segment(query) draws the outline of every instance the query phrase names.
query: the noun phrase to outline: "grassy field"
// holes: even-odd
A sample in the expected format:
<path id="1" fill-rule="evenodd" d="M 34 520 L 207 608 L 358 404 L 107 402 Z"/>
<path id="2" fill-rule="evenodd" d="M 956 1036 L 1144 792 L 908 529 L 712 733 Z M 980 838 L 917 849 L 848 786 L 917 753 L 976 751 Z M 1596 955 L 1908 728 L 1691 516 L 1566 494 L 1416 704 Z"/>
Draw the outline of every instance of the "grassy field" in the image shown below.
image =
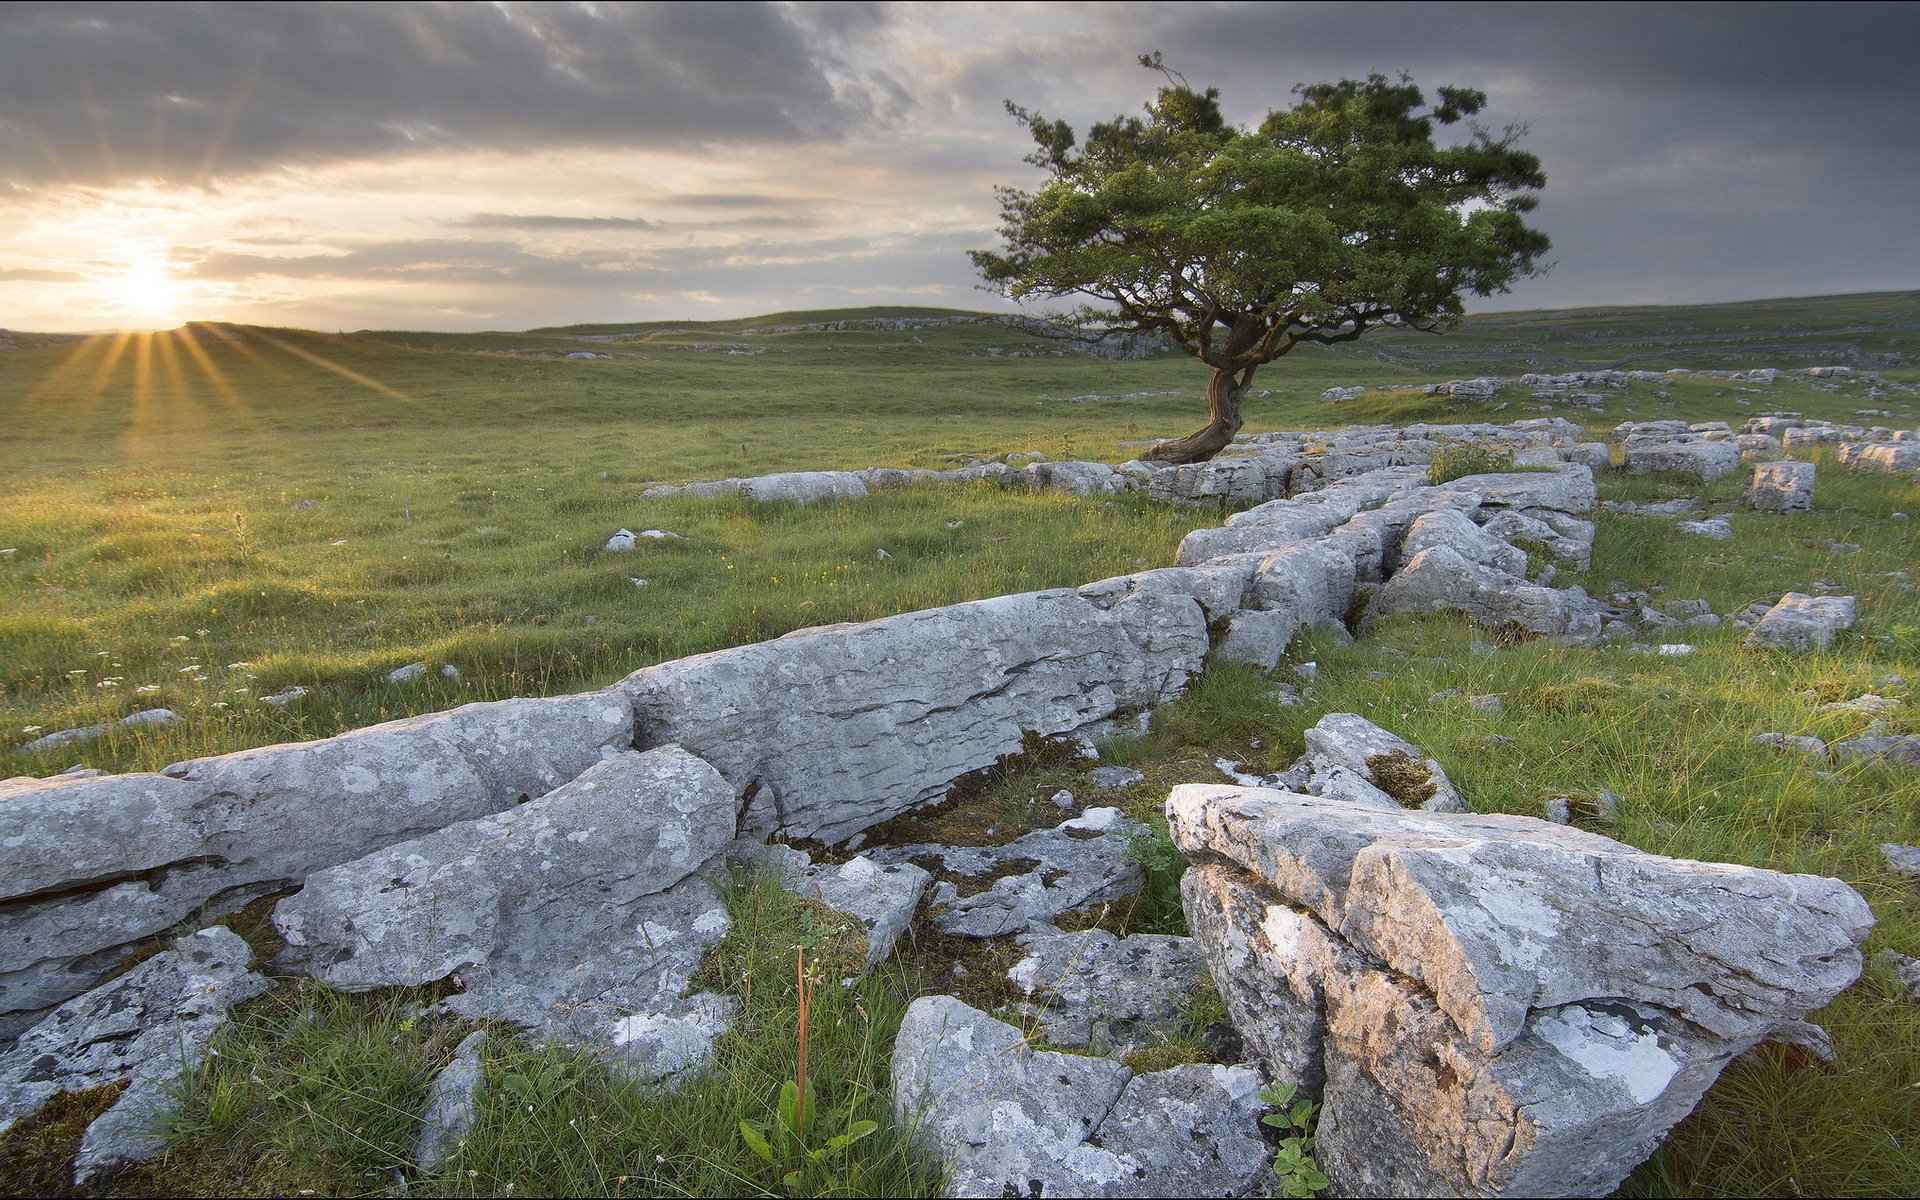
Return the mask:
<path id="1" fill-rule="evenodd" d="M 723 322 L 464 335 L 203 329 L 145 339 L 16 337 L 0 375 L 0 774 L 47 774 L 79 761 L 119 770 L 330 732 L 475 699 L 580 690 L 649 663 L 789 630 L 1164 565 L 1184 530 L 1220 515 L 974 489 L 921 489 L 807 510 L 635 498 L 642 485 L 795 468 L 932 465 L 1019 451 L 1119 461 L 1132 441 L 1186 432 L 1202 420 L 1204 374 L 1183 359 L 1104 362 L 991 326 L 745 332 L 870 317 L 946 316 L 922 310 L 868 310 Z M 1747 652 L 1730 628 L 1670 632 L 1699 649 L 1683 659 L 1532 643 L 1483 654 L 1466 624 L 1444 619 L 1384 622 L 1351 647 L 1306 640 L 1289 657 L 1321 664 L 1307 704 L 1280 706 L 1261 675 L 1217 667 L 1145 737 L 1108 747 L 1148 776 L 1127 803 L 1148 818 L 1172 784 L 1214 778 L 1214 757 L 1277 765 L 1299 751 L 1301 731 L 1329 710 L 1365 713 L 1439 757 L 1476 809 L 1539 814 L 1548 798 L 1623 797 L 1616 837 L 1649 851 L 1841 876 L 1866 895 L 1880 921 L 1866 949 L 1920 954 L 1920 910 L 1912 882 L 1890 873 L 1875 844 L 1920 841 L 1920 783 L 1912 773 L 1827 765 L 1749 744 L 1762 731 L 1847 737 L 1871 720 L 1818 707 L 1869 692 L 1905 700 L 1883 727 L 1914 733 L 1920 663 L 1915 480 L 1847 474 L 1823 456 L 1814 514 L 1736 517 L 1730 543 L 1683 538 L 1666 521 L 1603 514 L 1588 589 L 1707 599 L 1718 613 L 1825 582 L 1860 598 L 1860 627 L 1827 654 Z M 172 1153 L 113 1188 L 210 1194 L 928 1193 L 938 1182 L 886 1131 L 885 1053 L 907 998 L 953 982 L 951 953 L 927 936 L 884 973 L 815 1006 L 815 1078 L 838 1131 L 870 1119 L 884 1127 L 788 1186 L 741 1140 L 739 1121 L 766 1119 L 794 1046 L 793 963 L 753 948 L 804 942 L 831 956 L 841 931 L 828 916 L 744 881 L 730 901 L 747 935 L 716 970 L 748 1012 L 713 1078 L 668 1104 L 569 1059 L 495 1038 L 486 1053 L 491 1096 L 467 1151 L 433 1176 L 409 1167 L 413 1119 L 428 1080 L 466 1030 L 419 1013 L 414 995 L 343 996 L 286 988 L 248 1007 L 216 1063 L 184 1099 Z M 1543 415 L 1523 390 L 1468 410 L 1417 390 L 1431 379 L 1582 367 L 1737 367 L 1849 362 L 1909 383 L 1920 293 L 1727 306 L 1484 316 L 1447 339 L 1403 335 L 1283 360 L 1257 380 L 1249 429 Z M 1823 1014 L 1840 1054 L 1832 1065 L 1769 1049 L 1741 1060 L 1626 1191 L 1630 1194 L 1895 1195 L 1920 1178 L 1920 1011 L 1878 966 Z M 1610 395 L 1605 413 L 1550 408 L 1601 430 L 1627 418 L 1733 419 L 1774 408 L 1913 428 L 1914 397 L 1789 379 L 1764 389 L 1705 379 L 1646 383 Z M 1009 837 L 1078 776 L 1071 763 L 1023 764 L 972 798 Z M 30 736 L 164 704 L 188 720 L 29 757 L 13 753 Z M 58 1156 L 72 1130 L 53 1118 L 0 1146 L 8 1180 Z M 1179 931 L 1164 848 L 1148 900 L 1102 919 L 1116 928 Z M 1603 478 L 1603 497 L 1647 500 L 1703 491 L 1654 479 Z M 413 660 L 458 667 L 459 678 L 388 686 L 385 671 Z M 685 534 L 623 555 L 599 549 L 619 526 Z M 1709 508 L 1733 509 L 1737 479 L 1703 490 Z M 1375 389 L 1339 406 L 1318 399 L 1327 386 Z M 259 698 L 295 685 L 309 694 L 277 709 Z M 1469 709 L 1467 695 L 1500 695 L 1502 712 Z"/>

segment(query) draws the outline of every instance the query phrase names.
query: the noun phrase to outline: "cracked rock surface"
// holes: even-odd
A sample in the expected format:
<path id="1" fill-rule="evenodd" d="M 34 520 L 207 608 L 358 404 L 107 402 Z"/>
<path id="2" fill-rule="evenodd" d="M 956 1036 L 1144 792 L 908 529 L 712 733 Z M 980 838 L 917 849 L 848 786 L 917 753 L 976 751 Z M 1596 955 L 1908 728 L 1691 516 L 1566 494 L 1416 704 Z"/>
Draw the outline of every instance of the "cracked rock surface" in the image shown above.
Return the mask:
<path id="1" fill-rule="evenodd" d="M 1581 830 L 1524 817 L 1386 811 L 1273 790 L 1184 784 L 1168 800 L 1174 840 L 1195 864 L 1183 888 L 1191 925 L 1241 1032 L 1276 1078 L 1321 1085 L 1325 1108 L 1318 1141 L 1322 1169 L 1348 1194 L 1605 1194 L 1650 1152 L 1734 1056 L 1768 1038 L 1819 1041 L 1802 1019 L 1857 978 L 1871 915 L 1862 899 L 1839 880 L 1658 857 Z"/>
<path id="2" fill-rule="evenodd" d="M 1055 1045 L 1094 1048 L 1098 1053 L 1117 1060 L 1154 1043 L 1151 1035 L 1178 1022 L 1195 988 L 1206 977 L 1203 956 L 1191 937 L 1141 933 L 1123 938 L 1100 929 L 1072 932 L 1037 927 L 1017 938 L 1026 955 L 1006 973 L 1029 996 L 1022 1015 L 1037 1019 L 1044 1038 Z"/>
<path id="3" fill-rule="evenodd" d="M 210 1042 L 233 1005 L 269 990 L 270 981 L 249 969 L 253 954 L 241 937 L 217 925 L 175 940 L 173 948 L 154 956 L 113 981 L 65 1003 L 20 1036 L 12 1050 L 0 1056 L 0 1132 L 36 1110 L 57 1093 L 85 1090 L 124 1080 L 129 1084 L 116 1102 L 89 1125 L 74 1163 L 76 1184 L 105 1167 L 140 1161 L 159 1152 L 165 1143 L 151 1132 L 152 1117 L 170 1101 L 170 1089 L 203 1061 Z"/>
<path id="4" fill-rule="evenodd" d="M 1030 1049 L 1020 1031 L 945 995 L 916 999 L 903 1021 L 893 1060 L 896 1118 L 916 1129 L 917 1138 L 951 1171 L 943 1194 L 956 1197 L 1049 1196 L 1153 1197 L 1166 1196 L 1224 1197 L 1259 1195 L 1272 1155 L 1259 1134 L 1259 1077 L 1249 1068 L 1193 1064 L 1138 1077 L 1112 1060 Z"/>

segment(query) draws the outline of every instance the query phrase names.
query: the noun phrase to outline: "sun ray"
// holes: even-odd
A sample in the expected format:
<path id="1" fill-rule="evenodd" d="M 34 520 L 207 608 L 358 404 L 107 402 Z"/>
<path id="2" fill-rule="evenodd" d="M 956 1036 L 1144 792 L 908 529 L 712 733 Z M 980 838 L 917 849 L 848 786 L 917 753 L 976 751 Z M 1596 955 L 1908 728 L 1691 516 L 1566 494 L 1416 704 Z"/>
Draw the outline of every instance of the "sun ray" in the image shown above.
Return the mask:
<path id="1" fill-rule="evenodd" d="M 241 79 L 226 107 L 219 127 L 215 132 L 199 165 L 193 180 L 193 187 L 204 187 L 213 171 L 236 122 L 259 78 L 259 69 L 255 66 Z"/>
<path id="2" fill-rule="evenodd" d="M 387 385 L 317 354 L 299 347 L 281 339 L 267 336 L 266 340 L 276 347 L 311 364 L 333 373 L 380 394 L 399 401 L 418 411 L 430 413 L 434 411 L 431 407 Z"/>
<path id="3" fill-rule="evenodd" d="M 237 344 L 225 332 L 208 323 L 191 323 L 173 332 L 203 374 L 226 401 L 225 409 L 234 416 L 243 419 L 250 428 L 253 424 L 254 414 L 250 405 L 234 388 L 214 359 L 201 343 L 197 335 L 200 330 L 208 331 L 229 345 Z"/>
<path id="4" fill-rule="evenodd" d="M 110 181 L 117 181 L 119 174 L 109 135 L 85 70 L 76 62 L 75 71 L 83 104 L 96 140 L 106 178 Z"/>
<path id="5" fill-rule="evenodd" d="M 104 394 L 131 342 L 135 335 L 129 331 L 122 330 L 115 333 L 100 366 L 90 382 L 89 393 L 92 398 L 98 398 Z"/>

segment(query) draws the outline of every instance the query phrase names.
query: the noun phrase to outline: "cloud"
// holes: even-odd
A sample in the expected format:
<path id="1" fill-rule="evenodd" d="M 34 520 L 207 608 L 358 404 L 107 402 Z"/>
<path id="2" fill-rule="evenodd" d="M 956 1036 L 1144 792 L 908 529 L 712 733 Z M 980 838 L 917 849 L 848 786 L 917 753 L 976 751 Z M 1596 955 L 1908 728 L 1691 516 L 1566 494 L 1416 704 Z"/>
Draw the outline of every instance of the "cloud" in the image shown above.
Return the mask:
<path id="1" fill-rule="evenodd" d="M 870 96 L 839 68 L 841 43 L 888 19 L 884 7 L 789 9 L 774 5 L 344 4 L 103 5 L 82 3 L 0 6 L 0 176 L 12 185 L 151 179 L 180 183 L 346 159 L 456 148 L 520 152 L 554 144 L 606 147 L 736 145 L 832 138 L 873 112 Z"/>
<path id="2" fill-rule="evenodd" d="M 87 282 L 88 277 L 74 272 L 29 268 L 0 268 L 0 282 L 78 283 Z"/>
<path id="3" fill-rule="evenodd" d="M 478 228 L 499 228 L 535 231 L 611 229 L 643 229 L 655 227 L 656 222 L 636 217 L 588 217 L 553 215 L 517 215 L 494 213 L 476 213 L 465 218 L 448 222 L 453 225 Z"/>

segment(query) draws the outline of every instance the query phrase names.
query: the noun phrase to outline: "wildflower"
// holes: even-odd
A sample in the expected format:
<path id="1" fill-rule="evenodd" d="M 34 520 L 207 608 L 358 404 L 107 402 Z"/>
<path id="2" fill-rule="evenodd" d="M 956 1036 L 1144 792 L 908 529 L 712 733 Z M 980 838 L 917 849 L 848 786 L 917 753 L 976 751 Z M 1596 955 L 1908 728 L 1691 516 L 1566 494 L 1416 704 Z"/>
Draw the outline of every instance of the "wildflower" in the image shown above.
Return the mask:
<path id="1" fill-rule="evenodd" d="M 137 694 L 146 695 L 158 693 L 161 689 L 157 684 L 144 684 L 139 686 L 135 689 Z"/>
<path id="2" fill-rule="evenodd" d="M 237 670 L 250 667 L 252 664 L 247 661 L 239 661 L 228 664 L 228 670 Z"/>
<path id="3" fill-rule="evenodd" d="M 29 725 L 21 729 L 22 734 L 32 734 L 40 731 L 45 727 L 38 725 Z"/>
<path id="4" fill-rule="evenodd" d="M 106 651 L 96 652 L 96 657 L 106 658 L 110 656 L 110 652 Z"/>
<path id="5" fill-rule="evenodd" d="M 197 664 L 190 664 L 179 669 L 179 673 L 192 673 L 204 671 L 204 667 L 196 663 Z"/>
<path id="6" fill-rule="evenodd" d="M 212 702 L 209 706 L 211 709 L 222 710 L 229 707 L 228 703 L 224 702 Z"/>
<path id="7" fill-rule="evenodd" d="M 173 643 L 184 643 L 190 640 L 187 635 L 174 635 L 169 640 Z"/>
<path id="8" fill-rule="evenodd" d="M 200 628 L 195 631 L 197 636 L 206 637 L 210 632 L 210 630 L 205 628 Z"/>
<path id="9" fill-rule="evenodd" d="M 103 689 L 110 689 L 118 687 L 118 681 L 113 679 L 105 679 L 96 683 L 96 688 Z"/>

